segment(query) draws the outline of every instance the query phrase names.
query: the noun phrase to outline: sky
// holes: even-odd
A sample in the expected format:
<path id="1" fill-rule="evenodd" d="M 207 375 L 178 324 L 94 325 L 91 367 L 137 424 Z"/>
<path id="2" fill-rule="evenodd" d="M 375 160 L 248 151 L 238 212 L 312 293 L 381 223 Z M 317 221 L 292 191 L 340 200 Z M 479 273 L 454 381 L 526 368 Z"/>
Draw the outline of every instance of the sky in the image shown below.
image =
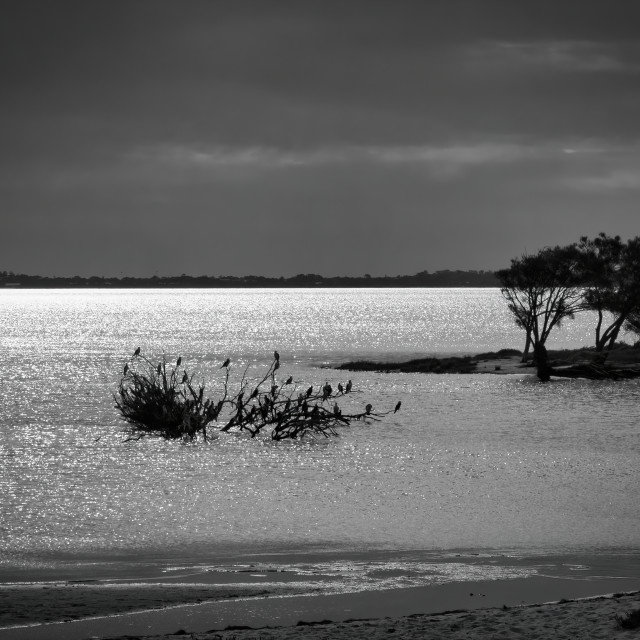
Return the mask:
<path id="1" fill-rule="evenodd" d="M 0 32 L 0 271 L 57 276 L 246 275 L 398 275 L 446 269 L 497 269 L 508 266 L 511 257 L 603 232 L 627 239 L 640 233 L 640 4 L 635 0 L 8 0 L 3 0 Z"/>

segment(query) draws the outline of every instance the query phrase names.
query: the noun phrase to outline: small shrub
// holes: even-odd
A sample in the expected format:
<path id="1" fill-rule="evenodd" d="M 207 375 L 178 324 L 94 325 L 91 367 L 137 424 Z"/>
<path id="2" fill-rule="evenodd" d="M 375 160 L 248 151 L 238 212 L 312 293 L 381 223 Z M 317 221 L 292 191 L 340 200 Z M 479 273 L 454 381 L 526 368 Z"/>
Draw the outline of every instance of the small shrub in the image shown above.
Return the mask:
<path id="1" fill-rule="evenodd" d="M 339 383 L 335 391 L 330 384 L 302 387 L 290 376 L 282 384 L 277 378 L 280 362 L 279 354 L 274 351 L 274 358 L 263 377 L 256 383 L 247 379 L 246 370 L 234 392 L 230 383 L 230 359 L 226 360 L 220 368 L 223 372 L 220 395 L 217 399 L 207 398 L 205 382 L 196 383 L 186 369 L 180 370 L 183 358 L 178 358 L 175 365 L 168 365 L 165 356 L 155 364 L 137 349 L 126 364 L 114 396 L 115 407 L 129 426 L 131 440 L 149 436 L 157 436 L 167 439 L 208 439 L 211 427 L 223 432 L 232 431 L 248 432 L 252 438 L 263 432 L 269 433 L 272 440 L 297 439 L 309 435 L 337 436 L 336 428 L 348 426 L 355 420 L 378 420 L 392 411 L 375 412 L 371 403 L 361 411 L 344 413 L 337 401 L 353 393 L 351 382 Z M 393 412 L 401 408 L 399 402 Z"/>

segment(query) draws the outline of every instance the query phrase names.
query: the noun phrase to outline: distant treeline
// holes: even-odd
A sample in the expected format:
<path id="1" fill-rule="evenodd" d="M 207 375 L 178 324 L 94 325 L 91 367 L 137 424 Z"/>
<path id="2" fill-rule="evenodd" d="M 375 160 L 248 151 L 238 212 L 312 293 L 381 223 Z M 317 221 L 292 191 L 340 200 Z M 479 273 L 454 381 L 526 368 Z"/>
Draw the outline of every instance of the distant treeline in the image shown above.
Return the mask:
<path id="1" fill-rule="evenodd" d="M 366 274 L 360 277 L 339 276 L 335 277 L 326 277 L 316 274 L 299 274 L 290 278 L 257 276 L 251 275 L 242 277 L 230 276 L 189 276 L 184 274 L 179 276 L 140 278 L 134 277 L 108 278 L 95 276 L 89 277 L 51 277 L 20 274 L 4 271 L 0 273 L 0 287 L 41 288 L 321 288 L 358 287 L 363 288 L 386 287 L 498 287 L 499 283 L 493 271 L 485 271 L 440 270 L 433 273 L 423 271 L 414 275 L 377 277 Z"/>

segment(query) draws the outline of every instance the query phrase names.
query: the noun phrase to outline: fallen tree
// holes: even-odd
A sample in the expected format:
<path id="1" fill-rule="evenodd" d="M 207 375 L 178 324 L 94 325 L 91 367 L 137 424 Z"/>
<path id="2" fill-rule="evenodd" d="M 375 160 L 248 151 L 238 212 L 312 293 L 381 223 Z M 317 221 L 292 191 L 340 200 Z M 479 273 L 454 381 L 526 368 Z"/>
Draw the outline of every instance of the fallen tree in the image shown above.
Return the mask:
<path id="1" fill-rule="evenodd" d="M 640 368 L 617 368 L 605 366 L 595 363 L 588 363 L 572 365 L 561 367 L 547 367 L 548 374 L 553 377 L 576 378 L 582 378 L 596 380 L 603 380 L 607 379 L 614 380 L 631 379 L 640 377 Z"/>
<path id="2" fill-rule="evenodd" d="M 116 409 L 129 426 L 129 440 L 150 436 L 157 436 L 170 440 L 181 439 L 192 440 L 200 437 L 205 441 L 211 437 L 212 431 L 227 432 L 231 431 L 246 432 L 255 437 L 264 432 L 269 434 L 272 440 L 297 439 L 307 436 L 336 436 L 338 428 L 349 426 L 352 421 L 378 420 L 393 411 L 376 412 L 370 402 L 361 411 L 345 412 L 338 404 L 354 393 L 350 380 L 334 389 L 330 384 L 302 386 L 289 375 L 284 382 L 279 382 L 280 357 L 277 351 L 265 374 L 256 380 L 249 380 L 246 369 L 235 389 L 231 383 L 231 362 L 227 358 L 221 366 L 223 377 L 217 399 L 207 397 L 205 382 L 194 382 L 194 375 L 183 369 L 181 374 L 182 358 L 178 358 L 175 364 L 168 364 L 164 355 L 157 363 L 149 359 L 138 348 L 126 363 L 114 397 Z M 393 412 L 397 412 L 402 404 L 398 402 Z"/>

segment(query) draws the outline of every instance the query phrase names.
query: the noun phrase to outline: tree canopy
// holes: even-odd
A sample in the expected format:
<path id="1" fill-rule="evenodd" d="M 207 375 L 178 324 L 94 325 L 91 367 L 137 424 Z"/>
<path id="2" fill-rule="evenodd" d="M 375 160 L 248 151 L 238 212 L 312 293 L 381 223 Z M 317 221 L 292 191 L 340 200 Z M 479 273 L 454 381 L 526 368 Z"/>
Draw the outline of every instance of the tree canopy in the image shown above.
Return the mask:
<path id="1" fill-rule="evenodd" d="M 495 273 L 501 285 L 501 291 L 518 326 L 525 330 L 526 338 L 523 360 L 527 359 L 530 347 L 533 347 L 535 362 L 538 366 L 538 376 L 547 380 L 545 344 L 552 330 L 582 310 L 596 311 L 595 349 L 604 358 L 617 339 L 623 327 L 636 332 L 640 326 L 640 236 L 623 243 L 619 236 L 611 237 L 601 233 L 595 238 L 581 237 L 579 243 L 542 249 L 536 253 L 512 259 L 510 267 Z"/>

